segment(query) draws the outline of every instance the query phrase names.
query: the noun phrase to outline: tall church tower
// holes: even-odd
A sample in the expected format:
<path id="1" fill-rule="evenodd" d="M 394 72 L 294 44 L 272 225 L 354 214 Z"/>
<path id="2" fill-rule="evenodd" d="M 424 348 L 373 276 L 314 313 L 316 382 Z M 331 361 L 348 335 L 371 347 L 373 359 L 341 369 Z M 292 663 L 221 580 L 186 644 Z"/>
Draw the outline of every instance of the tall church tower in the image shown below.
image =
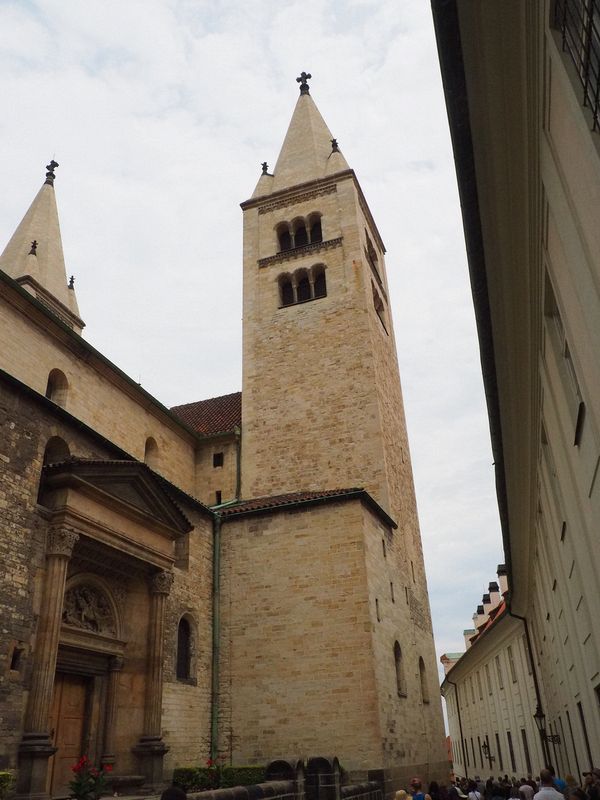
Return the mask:
<path id="1" fill-rule="evenodd" d="M 242 428 L 242 496 L 248 498 L 354 487 L 364 488 L 399 526 L 392 543 L 376 542 L 386 565 L 367 573 L 369 599 L 379 624 L 383 592 L 389 607 L 384 633 L 372 638 L 384 762 L 387 767 L 420 768 L 443 764 L 443 726 L 437 692 L 437 672 L 428 598 L 384 258 L 385 247 L 357 179 L 311 97 L 306 73 L 301 73 L 299 97 L 272 175 L 266 165 L 251 198 L 242 204 L 244 215 L 244 280 Z M 396 658 L 396 687 L 390 695 L 389 668 Z M 409 692 L 404 691 L 403 663 L 410 663 Z"/>
<path id="2" fill-rule="evenodd" d="M 301 491 L 357 487 L 365 488 L 402 528 L 406 538 L 406 567 L 425 585 L 413 482 L 384 258 L 385 248 L 355 174 L 346 161 L 309 93 L 306 77 L 301 79 L 300 94 L 273 174 L 269 174 L 265 165 L 252 198 L 244 203 L 244 311 L 242 497 L 255 497 Z"/>

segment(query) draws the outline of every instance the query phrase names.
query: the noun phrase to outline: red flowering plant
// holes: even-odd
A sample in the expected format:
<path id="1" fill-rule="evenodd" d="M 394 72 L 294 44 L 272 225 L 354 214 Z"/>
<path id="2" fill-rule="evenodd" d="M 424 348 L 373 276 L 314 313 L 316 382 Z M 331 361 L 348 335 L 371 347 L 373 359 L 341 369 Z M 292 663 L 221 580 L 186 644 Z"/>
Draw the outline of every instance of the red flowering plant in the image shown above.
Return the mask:
<path id="1" fill-rule="evenodd" d="M 209 757 L 206 762 L 207 771 L 208 771 L 211 788 L 219 788 L 221 783 L 222 768 L 224 759 L 224 757 L 217 755 L 214 759 Z"/>
<path id="2" fill-rule="evenodd" d="M 76 764 L 71 767 L 74 776 L 69 785 L 71 793 L 71 797 L 77 800 L 97 800 L 104 794 L 108 793 L 108 789 L 106 781 L 106 774 L 112 771 L 112 766 L 108 764 L 103 765 L 99 768 L 96 768 L 87 756 L 83 754 Z"/>

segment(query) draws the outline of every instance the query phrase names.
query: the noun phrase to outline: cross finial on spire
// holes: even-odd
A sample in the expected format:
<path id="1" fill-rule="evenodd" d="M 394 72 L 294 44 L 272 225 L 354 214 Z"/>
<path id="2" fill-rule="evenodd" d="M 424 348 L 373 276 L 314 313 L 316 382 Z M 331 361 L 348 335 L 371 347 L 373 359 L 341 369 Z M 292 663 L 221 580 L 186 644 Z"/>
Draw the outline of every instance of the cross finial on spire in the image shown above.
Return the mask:
<path id="1" fill-rule="evenodd" d="M 336 138 L 333 138 L 332 140 L 331 138 L 332 152 L 339 152 L 339 148 L 337 139 Z"/>
<path id="2" fill-rule="evenodd" d="M 265 160 L 265 162 L 262 162 L 261 167 L 262 165 L 262 173 L 263 175 L 267 175 L 268 173 L 268 164 Z"/>
<path id="3" fill-rule="evenodd" d="M 31 243 L 31 248 L 28 254 L 29 255 L 37 255 L 37 248 L 38 244 L 37 240 L 33 240 Z"/>
<path id="4" fill-rule="evenodd" d="M 55 177 L 54 170 L 60 165 L 53 158 L 48 166 L 46 164 L 46 179 L 45 183 L 53 186 L 54 181 Z"/>
<path id="5" fill-rule="evenodd" d="M 75 280 L 73 275 L 71 275 L 69 280 L 68 287 L 70 289 L 74 289 L 74 284 Z"/>
<path id="6" fill-rule="evenodd" d="M 300 76 L 295 79 L 300 85 L 300 93 L 301 95 L 305 94 L 309 94 L 309 86 L 307 81 L 312 78 L 312 75 L 303 71 Z"/>

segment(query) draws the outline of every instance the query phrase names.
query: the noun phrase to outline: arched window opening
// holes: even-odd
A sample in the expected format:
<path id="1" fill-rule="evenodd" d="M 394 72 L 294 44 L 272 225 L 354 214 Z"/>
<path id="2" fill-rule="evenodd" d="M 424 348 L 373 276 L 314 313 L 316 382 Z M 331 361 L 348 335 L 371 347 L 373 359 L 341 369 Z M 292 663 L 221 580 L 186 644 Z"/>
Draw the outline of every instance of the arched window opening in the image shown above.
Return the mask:
<path id="1" fill-rule="evenodd" d="M 49 373 L 45 392 L 45 396 L 61 407 L 65 407 L 67 398 L 68 386 L 68 382 L 64 373 L 58 369 L 52 369 Z"/>
<path id="2" fill-rule="evenodd" d="M 419 671 L 421 694 L 421 698 L 423 703 L 429 703 L 429 693 L 427 684 L 427 680 L 424 662 L 422 657 L 419 657 Z"/>
<path id="3" fill-rule="evenodd" d="M 373 301 L 375 310 L 384 329 L 387 334 L 387 330 L 385 314 L 385 308 L 382 300 L 379 294 L 376 289 L 374 284 L 372 284 Z"/>
<path id="4" fill-rule="evenodd" d="M 297 286 L 297 301 L 300 302 L 306 301 L 311 299 L 311 288 L 308 276 L 304 273 L 298 281 Z"/>
<path id="5" fill-rule="evenodd" d="M 308 236 L 306 228 L 304 222 L 296 228 L 294 236 L 294 247 L 300 247 L 308 244 Z"/>
<path id="6" fill-rule="evenodd" d="M 156 466 L 158 459 L 158 447 L 156 442 L 153 437 L 148 437 L 145 444 L 144 461 L 150 468 L 154 468 Z"/>
<path id="7" fill-rule="evenodd" d="M 399 697 L 406 697 L 407 693 L 403 661 L 401 648 L 397 640 L 394 644 L 394 655 L 396 679 L 397 693 Z"/>
<path id="8" fill-rule="evenodd" d="M 295 303 L 293 286 L 291 280 L 288 276 L 287 278 L 280 280 L 280 288 L 281 306 L 288 306 Z"/>
<path id="9" fill-rule="evenodd" d="M 293 246 L 292 242 L 292 238 L 289 229 L 287 225 L 282 225 L 277 229 L 277 233 L 280 251 L 290 250 Z"/>
<path id="10" fill-rule="evenodd" d="M 178 680 L 188 680 L 191 676 L 191 627 L 189 621 L 183 616 L 179 622 L 177 634 L 176 676 Z"/>
<path id="11" fill-rule="evenodd" d="M 310 239 L 311 243 L 318 243 L 323 241 L 321 219 L 319 215 L 315 215 L 310 218 Z"/>
<path id="12" fill-rule="evenodd" d="M 42 505 L 45 505 L 45 467 L 51 464 L 60 463 L 67 460 L 70 456 L 70 451 L 66 442 L 58 436 L 54 436 L 47 442 L 42 461 L 42 467 L 38 489 L 37 502 Z"/>
<path id="13" fill-rule="evenodd" d="M 368 234 L 365 229 L 366 242 L 367 244 L 366 248 L 367 258 L 370 264 L 379 277 L 378 258 L 377 253 Z"/>
<path id="14" fill-rule="evenodd" d="M 314 298 L 324 297 L 327 295 L 326 284 L 325 271 L 324 267 L 320 266 L 314 268 L 313 272 L 314 282 Z"/>

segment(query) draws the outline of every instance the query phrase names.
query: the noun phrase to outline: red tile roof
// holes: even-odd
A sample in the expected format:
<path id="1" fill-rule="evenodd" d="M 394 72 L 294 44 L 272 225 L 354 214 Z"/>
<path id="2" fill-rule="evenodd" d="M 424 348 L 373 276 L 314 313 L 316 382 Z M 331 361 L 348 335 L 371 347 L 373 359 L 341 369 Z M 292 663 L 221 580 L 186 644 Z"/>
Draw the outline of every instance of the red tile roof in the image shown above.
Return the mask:
<path id="1" fill-rule="evenodd" d="M 233 431 L 237 427 L 241 426 L 241 391 L 230 394 L 177 406 L 169 409 L 189 427 L 201 434 L 206 435 Z"/>

